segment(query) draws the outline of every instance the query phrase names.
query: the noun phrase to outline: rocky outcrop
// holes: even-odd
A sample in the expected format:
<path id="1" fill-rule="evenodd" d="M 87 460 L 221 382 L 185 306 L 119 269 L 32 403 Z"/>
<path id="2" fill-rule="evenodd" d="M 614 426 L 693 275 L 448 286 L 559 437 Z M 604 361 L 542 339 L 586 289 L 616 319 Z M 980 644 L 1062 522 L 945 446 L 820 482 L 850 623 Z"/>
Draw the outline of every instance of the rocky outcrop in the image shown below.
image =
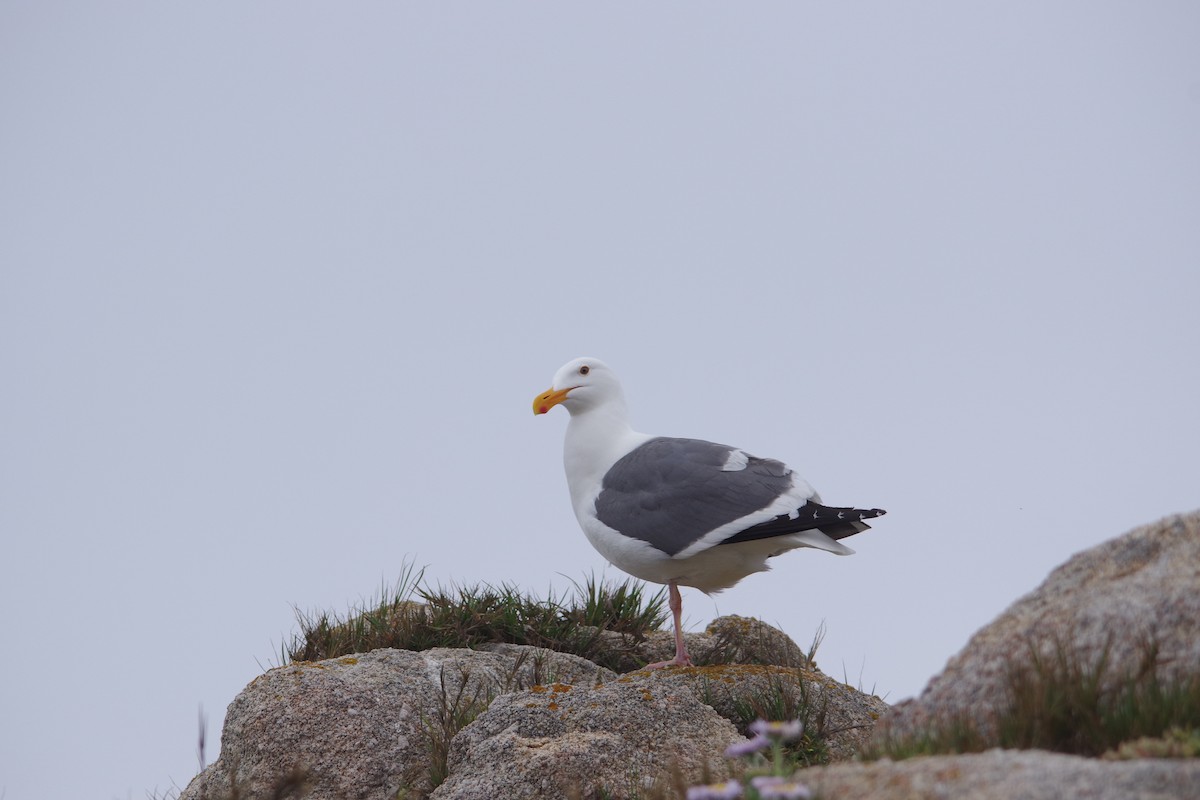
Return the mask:
<path id="1" fill-rule="evenodd" d="M 684 637 L 689 654 L 696 665 L 731 664 L 756 664 L 782 666 L 810 666 L 807 655 L 782 631 L 760 620 L 733 615 L 716 618 L 703 633 L 685 633 Z M 624 654 L 615 664 L 619 672 L 635 671 L 646 664 L 669 660 L 676 654 L 673 632 L 664 630 L 655 631 L 641 638 L 618 632 L 599 630 L 597 634 L 607 652 Z"/>
<path id="2" fill-rule="evenodd" d="M 360 655 L 280 666 L 255 679 L 230 706 L 223 729 L 221 757 L 186 788 L 180 800 L 272 797 L 280 787 L 302 787 L 312 800 L 352 798 L 390 800 L 399 792 L 414 798 L 432 794 L 438 799 L 483 797 L 561 797 L 569 789 L 580 796 L 637 797 L 652 785 L 679 785 L 730 776 L 742 766 L 723 757 L 726 747 L 743 740 L 746 712 L 757 704 L 809 704 L 826 734 L 833 757 L 849 757 L 886 705 L 809 669 L 802 651 L 781 632 L 756 620 L 734 617 L 717 619 L 706 634 L 697 635 L 698 650 L 716 657 L 784 661 L 787 666 L 742 664 L 641 671 L 619 676 L 579 657 L 514 644 L 489 644 L 479 650 L 437 649 L 420 653 L 383 649 Z"/>
<path id="3" fill-rule="evenodd" d="M 1158 674 L 1163 681 L 1200 673 L 1200 512 L 1168 517 L 1078 554 L 1052 572 L 1039 588 L 1017 601 L 997 619 L 979 631 L 930 683 L 919 698 L 897 705 L 884 721 L 877 735 L 894 737 L 918 734 L 941 721 L 965 718 L 986 734 L 997 712 L 1007 701 L 1006 689 L 1014 665 L 1035 655 L 1050 662 L 1062 656 L 1082 665 L 1098 665 L 1102 656 L 1107 660 L 1105 674 L 1113 679 L 1135 673 L 1142 665 L 1150 642 L 1158 646 Z"/>
<path id="4" fill-rule="evenodd" d="M 278 785 L 303 782 L 312 799 L 394 798 L 400 788 L 427 789 L 431 762 L 431 747 L 452 721 L 448 717 L 476 712 L 501 693 L 555 681 L 590 685 L 616 676 L 579 657 L 533 648 L 508 645 L 495 653 L 458 649 L 437 649 L 418 653 L 389 649 L 317 662 L 303 662 L 276 668 L 255 679 L 230 705 L 223 727 L 221 757 L 193 780 L 180 796 L 180 800 L 273 797 Z"/>
<path id="5" fill-rule="evenodd" d="M 980 754 L 915 758 L 898 762 L 884 761 L 817 767 L 803 771 L 799 777 L 821 800 L 848 800 L 867 797 L 873 800 L 946 800 L 950 798 L 969 798 L 973 800 L 1060 800 L 1064 798 L 1087 798 L 1091 800 L 1181 800 L 1200 796 L 1200 760 L 1145 760 L 1114 762 L 1044 752 L 991 750 Z"/>
<path id="6" fill-rule="evenodd" d="M 722 716 L 742 726 L 756 717 L 776 717 L 783 708 L 785 716 L 802 719 L 807 729 L 820 737 L 832 762 L 853 758 L 870 737 L 878 721 L 890 708 L 881 698 L 861 692 L 814 669 L 756 664 L 722 664 L 701 667 L 634 673 L 616 679 L 645 687 L 651 693 L 667 687 L 685 689 Z"/>
<path id="7" fill-rule="evenodd" d="M 729 615 L 716 618 L 702 634 L 686 634 L 689 651 L 697 665 L 729 664 L 810 667 L 807 655 L 782 631 L 758 619 Z M 674 656 L 675 648 L 673 634 L 667 631 L 660 631 L 648 637 L 638 652 L 647 663 L 667 660 Z"/>
<path id="8" fill-rule="evenodd" d="M 863 694 L 816 671 L 793 667 L 724 664 L 708 666 L 633 672 L 597 687 L 576 687 L 559 684 L 502 696 L 454 739 L 449 778 L 432 796 L 437 800 L 484 797 L 490 788 L 498 797 L 546 798 L 567 796 L 567 789 L 580 790 L 582 797 L 644 797 L 651 786 L 685 785 L 734 777 L 743 764 L 724 758 L 725 749 L 745 737 L 734 724 L 746 725 L 747 709 L 787 706 L 809 716 L 808 725 L 819 730 L 833 761 L 852 757 L 888 706 L 879 698 Z"/>
<path id="9" fill-rule="evenodd" d="M 1200 672 L 1200 512 L 1165 519 L 1075 556 L 976 635 L 920 696 L 889 711 L 883 701 L 826 677 L 783 632 L 757 621 L 733 617 L 717 619 L 704 634 L 689 634 L 688 646 L 701 666 L 615 674 L 579 657 L 511 644 L 414 652 L 390 650 L 275 668 L 253 681 L 231 705 L 224 726 L 221 758 L 188 785 L 180 800 L 282 797 L 294 789 L 315 800 L 421 798 L 445 800 L 491 797 L 531 798 L 656 796 L 653 789 L 735 777 L 741 765 L 722 756 L 759 709 L 803 716 L 835 761 L 857 753 L 882 716 L 876 741 L 920 734 L 944 720 L 967 720 L 984 732 L 1007 701 L 1014 659 L 1065 655 L 1081 665 L 1106 659 L 1108 675 L 1121 676 L 1144 666 L 1151 642 L 1158 650 L 1152 666 L 1166 682 Z M 1197 734 L 1187 729 L 1166 737 L 1127 743 L 1103 760 L 1032 751 L 1000 751 L 812 767 L 797 777 L 826 800 L 863 797 L 891 800 L 1090 797 L 1099 800 L 1200 797 Z M 665 634 L 617 642 L 636 664 L 672 647 Z M 1145 755 L 1185 756 L 1170 761 Z"/>
<path id="10" fill-rule="evenodd" d="M 645 679 L 592 687 L 555 684 L 503 695 L 454 739 L 448 779 L 433 793 L 432 800 L 473 800 L 488 797 L 526 799 L 567 797 L 574 790 L 589 798 L 601 796 L 618 800 L 640 797 L 652 786 L 669 786 L 674 775 L 686 785 L 700 782 L 708 775 L 726 778 L 737 765 L 722 756 L 726 748 L 743 738 L 734 726 L 696 698 L 688 686 L 662 681 L 651 687 Z"/>

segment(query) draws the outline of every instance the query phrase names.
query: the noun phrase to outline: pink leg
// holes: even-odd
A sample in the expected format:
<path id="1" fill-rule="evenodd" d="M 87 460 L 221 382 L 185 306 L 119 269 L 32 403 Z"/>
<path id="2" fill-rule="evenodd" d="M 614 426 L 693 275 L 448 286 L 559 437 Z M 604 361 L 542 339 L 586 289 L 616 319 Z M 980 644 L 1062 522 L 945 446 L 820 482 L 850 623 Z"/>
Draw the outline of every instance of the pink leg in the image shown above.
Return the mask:
<path id="1" fill-rule="evenodd" d="M 682 599 L 678 587 L 674 581 L 669 581 L 669 606 L 673 617 L 676 652 L 674 659 L 667 661 L 658 662 L 648 665 L 646 669 L 657 669 L 669 666 L 692 666 L 693 664 L 687 652 L 681 625 Z"/>

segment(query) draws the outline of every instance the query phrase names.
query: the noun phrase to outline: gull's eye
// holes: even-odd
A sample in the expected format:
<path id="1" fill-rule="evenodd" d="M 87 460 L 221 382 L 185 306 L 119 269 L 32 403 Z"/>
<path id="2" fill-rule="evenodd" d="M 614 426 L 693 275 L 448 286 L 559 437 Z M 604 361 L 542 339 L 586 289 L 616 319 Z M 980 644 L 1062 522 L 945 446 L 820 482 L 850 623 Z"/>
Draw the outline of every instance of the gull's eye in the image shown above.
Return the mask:
<path id="1" fill-rule="evenodd" d="M 588 365 L 584 365 L 579 368 L 579 375 L 586 375 L 590 372 L 590 368 Z"/>

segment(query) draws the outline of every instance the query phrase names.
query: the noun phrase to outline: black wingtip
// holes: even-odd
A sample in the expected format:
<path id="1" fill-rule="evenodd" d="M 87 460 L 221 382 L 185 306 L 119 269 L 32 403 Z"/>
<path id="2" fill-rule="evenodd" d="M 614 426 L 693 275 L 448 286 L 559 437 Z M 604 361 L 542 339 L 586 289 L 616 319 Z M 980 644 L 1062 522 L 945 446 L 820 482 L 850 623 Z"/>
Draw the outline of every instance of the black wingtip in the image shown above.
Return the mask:
<path id="1" fill-rule="evenodd" d="M 854 535 L 870 528 L 863 520 L 874 518 L 886 514 L 884 509 L 861 509 L 850 507 L 829 507 L 810 501 L 791 515 L 785 514 L 737 533 L 720 544 L 732 544 L 800 532 L 817 528 L 835 540 Z"/>
<path id="2" fill-rule="evenodd" d="M 882 509 L 862 509 L 850 507 L 828 507 L 810 501 L 799 510 L 799 517 L 815 520 L 836 521 L 853 521 L 876 518 L 887 513 Z"/>

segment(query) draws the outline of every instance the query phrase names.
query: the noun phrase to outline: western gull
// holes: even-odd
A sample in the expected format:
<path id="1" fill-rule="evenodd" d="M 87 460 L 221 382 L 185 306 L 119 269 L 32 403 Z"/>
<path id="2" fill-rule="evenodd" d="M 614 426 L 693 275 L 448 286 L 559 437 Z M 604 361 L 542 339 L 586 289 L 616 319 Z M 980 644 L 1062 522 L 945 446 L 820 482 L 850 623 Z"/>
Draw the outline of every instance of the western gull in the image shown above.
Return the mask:
<path id="1" fill-rule="evenodd" d="M 624 393 L 613 370 L 596 358 L 577 358 L 558 369 L 550 389 L 533 399 L 535 416 L 561 404 L 571 414 L 564 442 L 564 464 L 574 513 L 588 540 L 611 564 L 639 579 L 667 585 L 677 653 L 672 660 L 651 664 L 649 668 L 692 665 L 681 630 L 681 585 L 712 593 L 730 588 L 747 575 L 770 569 L 766 559 L 805 546 L 844 556 L 855 552 L 838 541 L 870 528 L 864 521 L 884 514 L 884 510 L 824 506 L 815 490 L 780 461 L 753 456 L 738 448 L 696 439 L 662 437 L 636 432 L 630 427 Z"/>

